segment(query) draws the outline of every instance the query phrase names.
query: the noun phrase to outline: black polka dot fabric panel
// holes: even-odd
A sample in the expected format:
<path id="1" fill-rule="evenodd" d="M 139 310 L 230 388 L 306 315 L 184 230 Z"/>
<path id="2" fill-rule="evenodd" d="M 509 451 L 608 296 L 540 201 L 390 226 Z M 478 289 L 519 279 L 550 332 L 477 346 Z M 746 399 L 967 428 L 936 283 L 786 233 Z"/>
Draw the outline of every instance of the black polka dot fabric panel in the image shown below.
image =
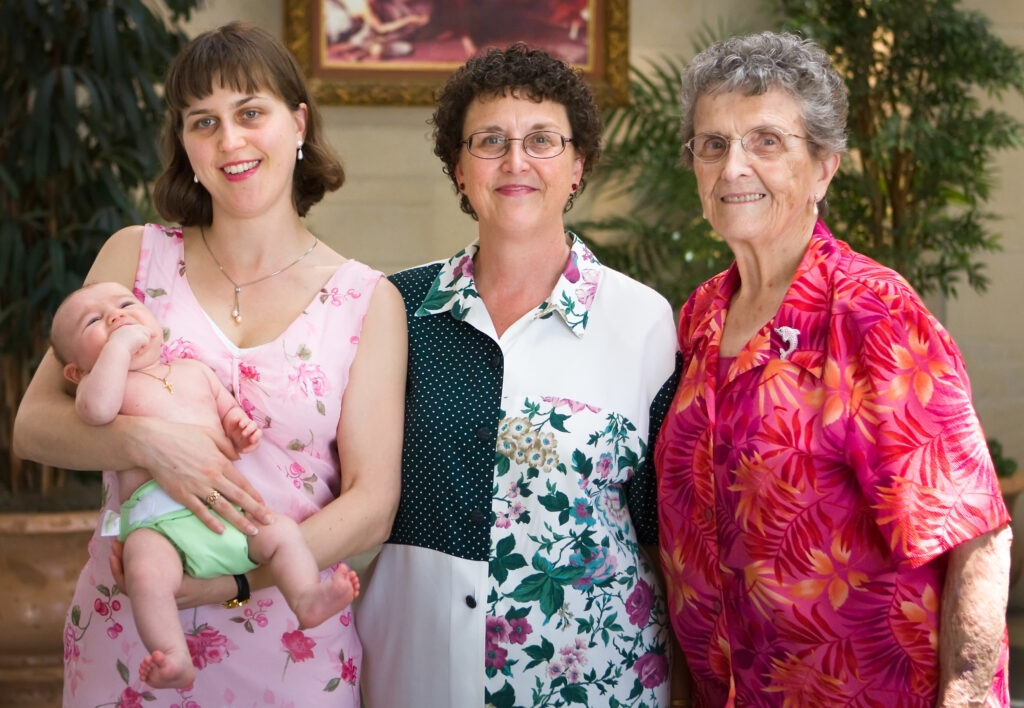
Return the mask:
<path id="1" fill-rule="evenodd" d="M 405 299 L 409 331 L 409 361 L 406 400 L 401 499 L 389 543 L 416 545 L 470 560 L 486 561 L 489 553 L 489 516 L 504 359 L 497 343 L 473 327 L 452 317 L 448 312 L 418 317 L 414 314 L 426 296 L 442 264 L 436 263 L 394 274 L 390 278 Z"/>

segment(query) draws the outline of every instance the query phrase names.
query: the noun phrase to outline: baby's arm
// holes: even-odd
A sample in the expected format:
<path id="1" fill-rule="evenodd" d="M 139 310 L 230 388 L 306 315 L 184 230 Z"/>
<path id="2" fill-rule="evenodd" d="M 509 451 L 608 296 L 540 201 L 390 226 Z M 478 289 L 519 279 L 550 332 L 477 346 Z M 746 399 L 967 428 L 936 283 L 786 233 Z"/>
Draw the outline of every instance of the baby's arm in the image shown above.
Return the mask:
<path id="1" fill-rule="evenodd" d="M 114 331 L 103 348 L 92 370 L 81 377 L 76 393 L 76 410 L 83 421 L 91 425 L 104 425 L 111 422 L 118 414 L 123 405 L 127 379 L 132 356 L 148 343 L 150 334 L 142 325 L 127 325 Z"/>
<path id="2" fill-rule="evenodd" d="M 262 432 L 254 421 L 250 419 L 209 367 L 203 367 L 216 402 L 218 415 L 221 420 L 224 431 L 239 453 L 249 453 L 257 447 L 262 436 Z"/>

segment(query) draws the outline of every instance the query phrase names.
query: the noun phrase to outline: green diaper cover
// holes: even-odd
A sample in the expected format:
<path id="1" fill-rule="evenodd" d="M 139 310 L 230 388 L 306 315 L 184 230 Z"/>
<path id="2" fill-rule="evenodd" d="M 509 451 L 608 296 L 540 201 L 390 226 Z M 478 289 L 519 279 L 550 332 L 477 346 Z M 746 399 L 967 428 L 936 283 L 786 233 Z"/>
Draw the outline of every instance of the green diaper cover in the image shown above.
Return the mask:
<path id="1" fill-rule="evenodd" d="M 206 578 L 228 575 L 242 574 L 258 567 L 248 557 L 247 536 L 225 521 L 225 532 L 218 534 L 212 531 L 188 509 L 170 500 L 153 479 L 139 487 L 121 507 L 118 537 L 123 542 L 132 531 L 141 528 L 151 528 L 167 538 L 180 554 L 186 574 L 199 578 Z M 152 515 L 143 511 L 146 507 L 172 510 Z M 215 516 L 223 521 L 219 514 L 212 512 Z"/>

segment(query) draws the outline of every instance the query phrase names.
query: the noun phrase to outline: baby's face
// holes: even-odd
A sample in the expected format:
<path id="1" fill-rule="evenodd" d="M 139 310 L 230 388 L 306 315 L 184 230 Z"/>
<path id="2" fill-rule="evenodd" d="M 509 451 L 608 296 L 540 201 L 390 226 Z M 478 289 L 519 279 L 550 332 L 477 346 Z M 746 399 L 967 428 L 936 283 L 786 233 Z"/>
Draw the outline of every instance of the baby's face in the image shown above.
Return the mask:
<path id="1" fill-rule="evenodd" d="M 163 330 L 156 318 L 128 289 L 118 283 L 99 283 L 82 290 L 72 296 L 62 307 L 54 324 L 70 356 L 70 361 L 85 373 L 92 369 L 103 348 L 116 330 L 127 325 L 141 325 L 151 332 L 151 347 L 156 346 L 158 350 L 162 342 Z"/>

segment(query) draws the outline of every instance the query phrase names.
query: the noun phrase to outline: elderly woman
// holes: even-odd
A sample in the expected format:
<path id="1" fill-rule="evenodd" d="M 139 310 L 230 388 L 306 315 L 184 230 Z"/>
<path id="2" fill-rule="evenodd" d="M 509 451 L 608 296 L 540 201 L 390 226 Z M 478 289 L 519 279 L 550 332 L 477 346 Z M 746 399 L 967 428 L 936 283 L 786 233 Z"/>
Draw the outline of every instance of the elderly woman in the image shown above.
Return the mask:
<path id="1" fill-rule="evenodd" d="M 473 59 L 455 73 L 440 94 L 434 118 L 435 151 L 458 192 L 461 208 L 479 222 L 478 240 L 445 261 L 414 268 L 392 277 L 406 301 L 410 341 L 402 495 L 395 524 L 364 595 L 359 628 L 366 647 L 365 694 L 371 708 L 555 705 L 668 705 L 668 619 L 652 560 L 638 545 L 657 543 L 656 484 L 648 453 L 674 388 L 675 347 L 670 305 L 652 290 L 600 264 L 580 239 L 565 230 L 563 218 L 598 156 L 601 127 L 593 99 L 577 72 L 542 52 L 518 45 Z"/>
<path id="2" fill-rule="evenodd" d="M 842 81 L 819 46 L 793 36 L 766 33 L 723 41 L 697 56 L 684 74 L 682 101 L 685 156 L 694 169 L 706 217 L 735 254 L 733 266 L 701 286 L 683 306 L 679 335 L 685 371 L 657 444 L 661 545 L 673 625 L 693 676 L 697 706 L 830 706 L 1007 705 L 1005 621 L 1010 536 L 1007 513 L 970 395 L 965 368 L 954 342 L 902 278 L 836 240 L 818 215 L 843 151 L 847 100 Z"/>

